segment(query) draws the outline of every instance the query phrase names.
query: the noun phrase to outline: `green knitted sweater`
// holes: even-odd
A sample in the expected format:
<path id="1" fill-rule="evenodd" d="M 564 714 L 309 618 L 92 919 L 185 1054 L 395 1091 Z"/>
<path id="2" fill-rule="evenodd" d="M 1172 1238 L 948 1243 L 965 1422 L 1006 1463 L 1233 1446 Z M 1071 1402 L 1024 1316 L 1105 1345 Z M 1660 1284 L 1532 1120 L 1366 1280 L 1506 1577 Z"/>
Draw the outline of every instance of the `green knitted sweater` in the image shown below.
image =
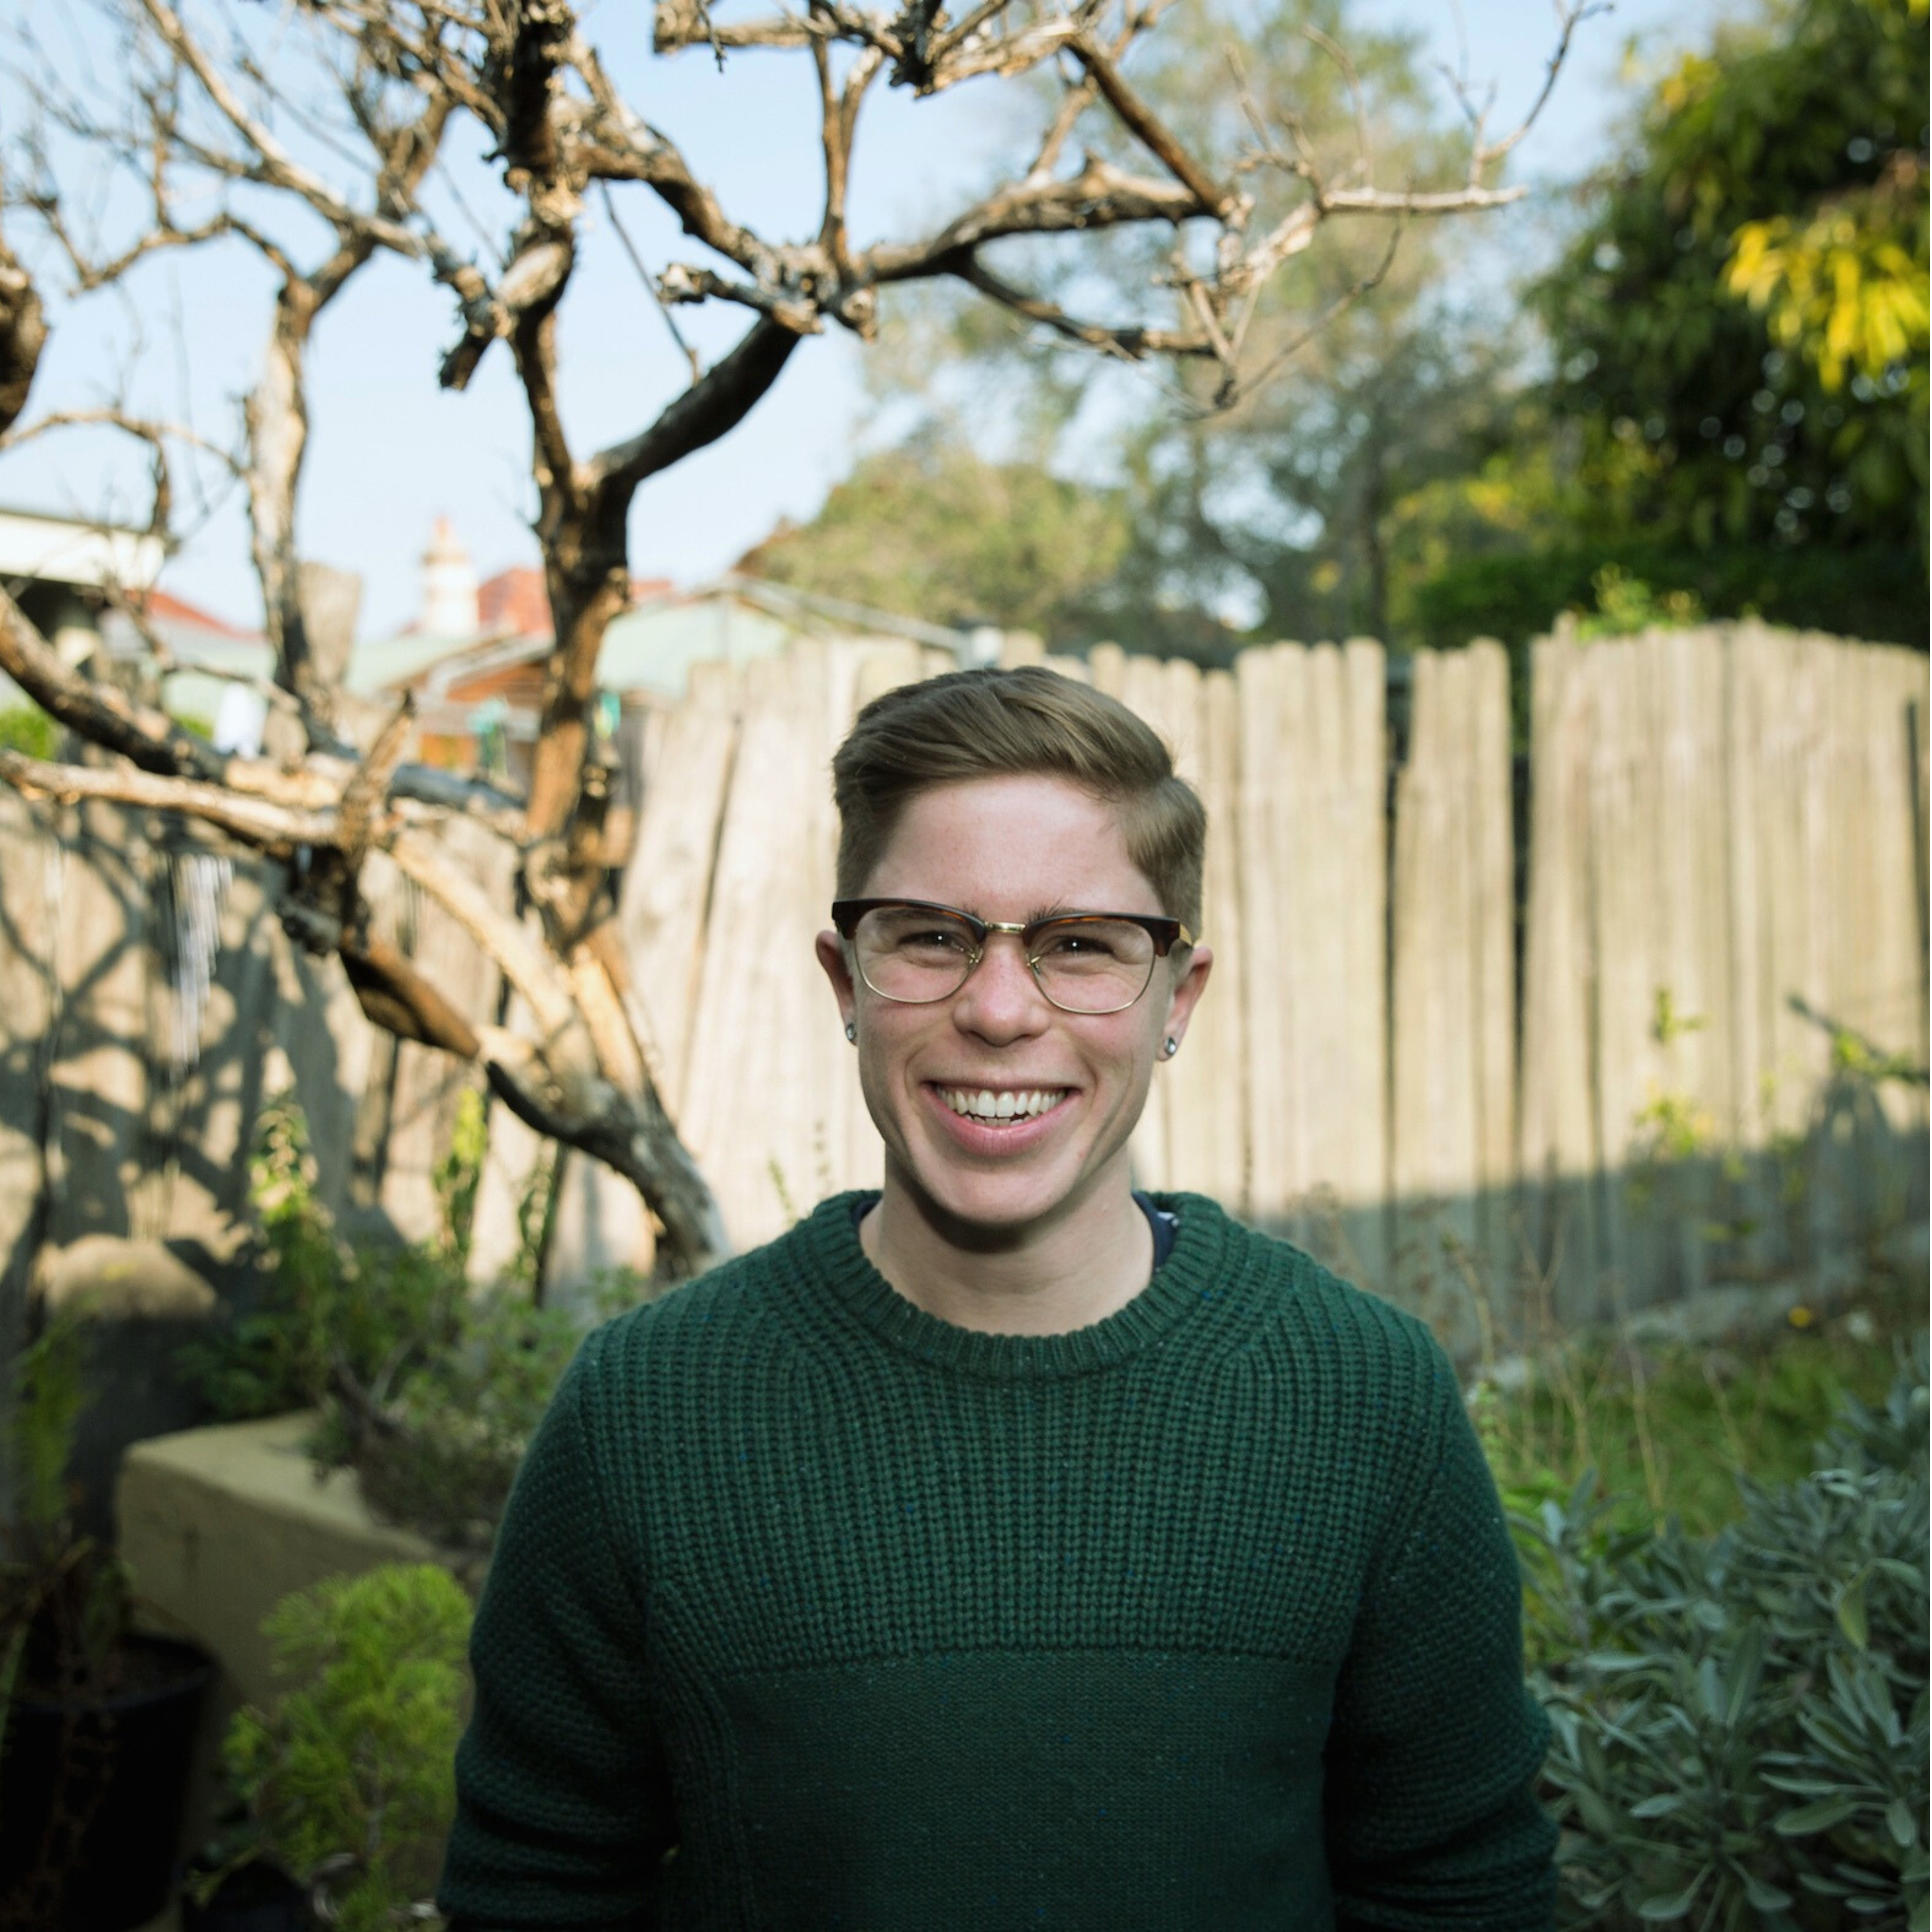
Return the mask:
<path id="1" fill-rule="evenodd" d="M 1174 1251 L 1136 1300 L 1093 1327 L 1046 1338 L 993 1336 L 944 1324 L 900 1298 L 864 1258 L 846 1195 L 776 1242 L 596 1332 L 582 1348 L 529 1453 L 506 1517 L 475 1630 L 475 1715 L 458 1758 L 460 1804 L 440 1900 L 463 1927 L 845 1928 L 868 1932 L 1045 1926 L 1108 1932 L 1322 1932 L 1328 1927 L 1541 1928 L 1552 1920 L 1553 1830 L 1532 1795 L 1547 1730 L 1521 1681 L 1519 1574 L 1493 1486 L 1446 1361 L 1422 1324 L 1192 1196 L 1156 1197 L 1180 1217 Z"/>

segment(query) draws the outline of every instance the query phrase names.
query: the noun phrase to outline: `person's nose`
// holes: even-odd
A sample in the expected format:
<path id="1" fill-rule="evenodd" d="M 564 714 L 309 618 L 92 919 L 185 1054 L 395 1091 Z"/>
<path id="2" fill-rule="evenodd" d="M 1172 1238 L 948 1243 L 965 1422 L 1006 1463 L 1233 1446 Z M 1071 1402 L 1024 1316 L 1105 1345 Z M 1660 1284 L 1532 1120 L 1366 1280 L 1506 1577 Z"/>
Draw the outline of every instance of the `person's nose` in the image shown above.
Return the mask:
<path id="1" fill-rule="evenodd" d="M 1054 1010 L 1040 988 L 1018 934 L 995 933 L 988 934 L 984 953 L 954 1000 L 954 1024 L 994 1044 L 1004 1044 L 1039 1033 L 1049 1023 Z"/>

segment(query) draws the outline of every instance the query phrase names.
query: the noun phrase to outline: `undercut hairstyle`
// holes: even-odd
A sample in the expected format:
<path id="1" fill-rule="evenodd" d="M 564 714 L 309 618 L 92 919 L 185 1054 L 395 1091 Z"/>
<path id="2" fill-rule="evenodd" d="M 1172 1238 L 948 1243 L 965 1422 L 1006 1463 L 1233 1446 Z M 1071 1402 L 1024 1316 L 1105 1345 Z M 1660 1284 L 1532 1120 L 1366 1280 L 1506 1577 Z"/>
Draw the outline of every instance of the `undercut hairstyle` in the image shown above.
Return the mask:
<path id="1" fill-rule="evenodd" d="M 906 805 L 917 794 L 950 783 L 998 776 L 1042 776 L 1065 778 L 1119 810 L 1130 857 L 1156 890 L 1162 911 L 1198 934 L 1206 831 L 1206 811 L 1193 788 L 1175 774 L 1169 752 L 1155 731 L 1124 704 L 1084 684 L 1037 666 L 963 670 L 895 688 L 866 705 L 832 760 L 834 798 L 842 821 L 836 873 L 838 897 L 858 898 L 884 852 Z"/>

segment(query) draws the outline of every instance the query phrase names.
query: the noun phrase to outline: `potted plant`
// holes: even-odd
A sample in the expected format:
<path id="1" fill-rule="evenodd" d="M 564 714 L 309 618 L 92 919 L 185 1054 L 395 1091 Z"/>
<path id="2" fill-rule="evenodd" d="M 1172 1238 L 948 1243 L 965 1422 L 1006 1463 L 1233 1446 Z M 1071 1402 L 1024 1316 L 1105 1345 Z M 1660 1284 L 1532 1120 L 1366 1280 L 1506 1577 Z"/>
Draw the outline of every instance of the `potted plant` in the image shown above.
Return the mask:
<path id="1" fill-rule="evenodd" d="M 291 1876 L 308 1897 L 313 1916 L 349 1932 L 384 1932 L 422 1921 L 454 1810 L 454 1754 L 463 1720 L 471 1604 L 452 1575 L 436 1565 L 388 1564 L 356 1576 L 337 1576 L 283 1600 L 264 1623 L 278 1672 L 291 1681 L 270 1712 L 246 1707 L 233 1719 L 224 1748 L 226 1763 L 248 1814 L 238 1842 L 220 1848 L 191 1895 L 188 1932 L 224 1932 L 229 1924 L 292 1928 L 302 1922 L 293 1906 L 261 1906 L 255 1920 L 222 1916 L 242 1909 L 242 1887 L 254 1884 L 273 1895 L 264 1865 Z"/>
<path id="2" fill-rule="evenodd" d="M 14 1362 L 12 1448 L 15 1477 L 13 1516 L 0 1548 L 0 1927 L 44 1932 L 124 1932 L 155 1917 L 165 1906 L 174 1875 L 194 1739 L 213 1662 L 197 1646 L 133 1629 L 134 1600 L 126 1570 L 112 1551 L 74 1528 L 65 1476 L 85 1395 L 85 1325 L 73 1310 L 56 1314 Z"/>

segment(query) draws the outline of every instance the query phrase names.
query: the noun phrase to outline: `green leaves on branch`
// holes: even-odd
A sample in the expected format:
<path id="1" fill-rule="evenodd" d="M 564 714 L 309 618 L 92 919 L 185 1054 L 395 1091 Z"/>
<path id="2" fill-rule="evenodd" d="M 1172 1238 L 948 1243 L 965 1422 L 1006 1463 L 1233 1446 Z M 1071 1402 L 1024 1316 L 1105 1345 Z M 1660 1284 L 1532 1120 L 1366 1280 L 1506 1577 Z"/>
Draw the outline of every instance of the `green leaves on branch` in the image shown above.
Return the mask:
<path id="1" fill-rule="evenodd" d="M 1765 314 L 1773 342 L 1802 353 L 1816 369 L 1826 392 L 1836 394 L 1856 374 L 1876 385 L 1894 368 L 1925 353 L 1932 319 L 1928 307 L 1923 198 L 1918 167 L 1904 158 L 1882 188 L 1839 198 L 1802 224 L 1784 215 L 1743 225 L 1736 234 L 1726 276 L 1726 288 Z M 1909 194 L 1911 208 L 1898 206 Z"/>

